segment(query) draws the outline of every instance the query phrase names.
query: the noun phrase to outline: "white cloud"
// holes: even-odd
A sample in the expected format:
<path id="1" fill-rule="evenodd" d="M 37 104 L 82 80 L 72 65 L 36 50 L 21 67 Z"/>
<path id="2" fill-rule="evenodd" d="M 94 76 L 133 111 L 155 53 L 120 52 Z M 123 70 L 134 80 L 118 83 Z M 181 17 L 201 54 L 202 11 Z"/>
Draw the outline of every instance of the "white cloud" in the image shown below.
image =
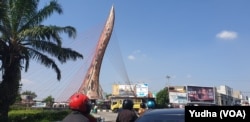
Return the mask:
<path id="1" fill-rule="evenodd" d="M 136 57 L 147 57 L 147 55 L 146 54 L 142 54 L 141 52 L 142 51 L 138 49 L 138 50 L 133 51 L 132 54 L 131 53 L 128 57 L 129 60 L 134 60 L 138 58 Z"/>
<path id="2" fill-rule="evenodd" d="M 27 79 L 21 79 L 21 83 L 24 85 L 25 84 L 30 85 L 28 84 L 33 84 L 33 82 Z"/>
<path id="3" fill-rule="evenodd" d="M 143 58 L 147 58 L 147 55 L 142 53 L 141 50 L 136 50 L 132 52 L 128 57 L 129 60 L 137 60 Z"/>
<path id="4" fill-rule="evenodd" d="M 133 55 L 129 55 L 128 58 L 130 60 L 135 60 L 135 56 Z"/>
<path id="5" fill-rule="evenodd" d="M 225 30 L 223 31 L 222 31 L 216 35 L 216 37 L 221 39 L 228 40 L 232 40 L 237 38 L 238 36 L 237 32 L 229 31 Z"/>

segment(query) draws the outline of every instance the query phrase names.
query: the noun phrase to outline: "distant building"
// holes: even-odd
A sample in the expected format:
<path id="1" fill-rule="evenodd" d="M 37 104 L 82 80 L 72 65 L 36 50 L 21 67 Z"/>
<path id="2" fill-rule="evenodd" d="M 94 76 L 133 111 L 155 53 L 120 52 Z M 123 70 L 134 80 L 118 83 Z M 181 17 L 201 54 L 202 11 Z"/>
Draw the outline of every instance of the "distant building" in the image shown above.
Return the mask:
<path id="1" fill-rule="evenodd" d="M 170 104 L 174 105 L 175 106 L 180 104 L 191 103 L 211 103 L 222 106 L 239 105 L 249 105 L 249 99 L 243 95 L 241 91 L 233 90 L 234 89 L 230 87 L 225 85 L 222 85 L 217 87 L 197 86 L 169 86 L 168 88 L 169 92 L 169 96 Z M 200 92 L 205 89 L 208 97 L 201 99 L 202 97 L 199 96 Z"/>
<path id="2" fill-rule="evenodd" d="M 30 95 L 21 95 L 21 103 L 26 104 L 30 104 L 34 103 L 33 97 Z"/>
<path id="3" fill-rule="evenodd" d="M 230 96 L 233 96 L 233 88 L 230 87 L 225 85 L 221 85 L 221 86 L 216 87 L 218 93 Z"/>
<path id="4" fill-rule="evenodd" d="M 219 105 L 223 105 L 225 106 L 234 104 L 234 100 L 232 94 L 233 96 L 233 89 L 230 87 L 225 85 L 222 85 L 217 87 L 216 88 L 217 95 L 216 93 L 217 103 Z"/>
<path id="5" fill-rule="evenodd" d="M 235 105 L 236 104 L 241 104 L 241 100 L 243 99 L 243 95 L 241 91 L 237 90 L 233 90 L 233 96 Z"/>
<path id="6" fill-rule="evenodd" d="M 245 97 L 242 93 L 241 91 L 237 90 L 232 90 L 234 89 L 230 87 L 225 85 L 220 85 L 222 86 L 218 86 L 217 89 L 217 104 L 220 105 L 245 105 L 246 102 L 247 104 Z"/>

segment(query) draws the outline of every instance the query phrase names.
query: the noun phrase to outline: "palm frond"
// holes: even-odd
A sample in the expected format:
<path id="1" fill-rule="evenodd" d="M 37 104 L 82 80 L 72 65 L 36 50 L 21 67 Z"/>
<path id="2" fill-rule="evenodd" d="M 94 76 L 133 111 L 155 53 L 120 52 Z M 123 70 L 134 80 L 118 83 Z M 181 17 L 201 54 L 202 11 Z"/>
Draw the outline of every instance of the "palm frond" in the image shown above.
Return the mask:
<path id="1" fill-rule="evenodd" d="M 19 0 L 15 0 L 10 3 L 11 7 L 9 8 L 11 8 L 10 13 L 11 11 L 10 17 L 11 15 L 12 25 L 12 29 L 16 31 L 18 31 L 20 28 L 21 27 L 29 20 L 35 15 L 36 15 L 36 11 L 38 4 L 39 0 L 27 0 L 23 1 Z"/>
<path id="2" fill-rule="evenodd" d="M 57 14 L 62 14 L 63 11 L 60 5 L 61 4 L 56 3 L 58 2 L 54 0 L 53 1 L 49 1 L 51 2 L 47 5 L 46 5 L 33 16 L 28 20 L 30 21 L 27 21 L 27 23 L 23 25 L 23 27 L 18 31 L 20 32 L 31 27 L 36 26 L 41 24 L 41 22 L 42 22 L 50 16 L 55 12 L 59 13 Z"/>
<path id="3" fill-rule="evenodd" d="M 7 42 L 5 41 L 9 40 L 9 38 L 11 35 L 10 31 L 6 29 L 8 28 L 4 27 L 6 26 L 0 25 L 0 31 L 2 35 L 1 36 L 3 37 L 0 37 L 4 40 L 3 41 Z"/>
<path id="4" fill-rule="evenodd" d="M 32 27 L 34 28 L 27 29 L 23 31 L 18 34 L 18 37 L 22 38 L 25 37 L 29 37 L 31 39 L 36 39 L 38 38 L 42 40 L 53 41 L 54 41 L 59 45 L 61 45 L 62 44 L 61 39 L 59 35 L 61 33 L 67 33 L 69 37 L 73 37 L 73 39 L 76 35 L 76 31 L 75 28 L 74 28 L 70 26 L 65 27 L 51 26 L 38 26 L 36 27 Z"/>
<path id="5" fill-rule="evenodd" d="M 43 41 L 39 41 L 35 40 L 37 41 L 32 40 L 34 41 L 29 41 L 29 43 L 24 45 L 29 45 L 34 49 L 39 51 L 46 52 L 54 57 L 57 57 L 58 59 L 61 63 L 65 63 L 66 61 L 66 60 L 70 59 L 75 60 L 78 58 L 83 58 L 82 54 L 79 53 L 69 48 L 64 48 L 57 45 L 51 42 Z"/>
<path id="6" fill-rule="evenodd" d="M 3 16 L 5 12 L 6 8 L 6 0 L 1 0 L 0 3 L 0 22 L 1 20 L 1 19 Z"/>
<path id="7" fill-rule="evenodd" d="M 58 56 L 57 55 L 58 60 L 62 63 L 66 63 L 67 60 L 71 59 L 75 61 L 77 58 L 83 58 L 83 56 L 79 53 L 69 48 L 60 48 L 60 52 Z"/>
<path id="8" fill-rule="evenodd" d="M 10 31 L 11 29 L 11 23 L 9 15 L 10 15 L 8 4 L 8 2 L 7 2 L 8 0 L 2 0 L 0 6 L 0 26 L 1 24 L 0 32 L 1 32 L 3 37 L 1 38 L 6 37 L 4 38 L 11 37 L 11 33 L 7 31 Z"/>
<path id="9" fill-rule="evenodd" d="M 24 48 L 24 46 L 21 50 L 22 60 L 22 64 L 26 65 L 24 66 L 25 70 L 25 72 L 27 72 L 29 67 L 30 58 L 29 55 L 28 48 Z"/>
<path id="10" fill-rule="evenodd" d="M 30 48 L 29 49 L 29 54 L 30 58 L 31 58 L 37 61 L 38 62 L 39 62 L 43 65 L 49 68 L 55 69 L 54 70 L 57 74 L 57 79 L 60 80 L 61 78 L 61 73 L 59 68 L 56 64 L 54 60 L 43 54 L 37 51 Z"/>

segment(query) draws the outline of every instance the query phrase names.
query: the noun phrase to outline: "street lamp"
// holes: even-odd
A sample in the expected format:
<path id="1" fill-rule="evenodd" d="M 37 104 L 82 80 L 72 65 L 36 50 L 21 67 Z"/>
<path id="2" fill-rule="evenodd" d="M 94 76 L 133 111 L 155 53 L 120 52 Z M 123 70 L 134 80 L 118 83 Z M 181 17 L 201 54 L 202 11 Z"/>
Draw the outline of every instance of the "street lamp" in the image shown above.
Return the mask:
<path id="1" fill-rule="evenodd" d="M 166 77 L 168 86 L 167 84 L 166 87 L 167 85 L 168 98 L 169 98 L 169 90 L 170 88 L 169 89 L 170 85 L 169 79 L 172 78 L 168 75 Z M 168 107 L 171 107 L 169 99 L 168 99 L 168 103 L 169 103 Z"/>
<path id="2" fill-rule="evenodd" d="M 167 81 L 166 86 L 168 90 L 169 93 L 170 82 L 169 81 L 170 77 L 171 78 L 168 74 L 166 77 Z"/>
<path id="3" fill-rule="evenodd" d="M 165 84 L 169 84 L 167 86 L 169 89 L 170 84 L 169 79 L 172 78 L 168 75 L 166 76 L 167 80 L 167 83 Z"/>

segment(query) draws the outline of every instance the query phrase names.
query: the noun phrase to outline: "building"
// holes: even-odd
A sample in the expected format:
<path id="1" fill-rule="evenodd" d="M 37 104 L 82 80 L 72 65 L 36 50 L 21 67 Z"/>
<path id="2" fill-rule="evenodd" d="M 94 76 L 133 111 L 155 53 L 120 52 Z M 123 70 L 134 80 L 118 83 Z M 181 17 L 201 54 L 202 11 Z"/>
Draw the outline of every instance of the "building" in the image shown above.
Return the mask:
<path id="1" fill-rule="evenodd" d="M 234 90 L 230 87 L 225 85 L 221 85 L 221 86 L 216 87 L 216 99 L 217 99 L 216 101 L 218 105 L 224 105 L 222 106 L 232 105 L 234 104 L 233 91 Z"/>
<path id="2" fill-rule="evenodd" d="M 194 103 L 204 103 L 215 104 L 221 106 L 241 105 L 249 105 L 249 101 L 245 98 L 249 98 L 243 95 L 241 91 L 233 90 L 234 89 L 230 87 L 225 85 L 222 85 L 217 87 L 197 86 L 172 86 L 168 87 L 169 89 L 169 99 L 171 104 L 175 105 L 175 104 Z M 204 94 L 205 92 L 207 97 L 204 97 Z M 202 96 L 203 93 L 203 98 Z"/>

